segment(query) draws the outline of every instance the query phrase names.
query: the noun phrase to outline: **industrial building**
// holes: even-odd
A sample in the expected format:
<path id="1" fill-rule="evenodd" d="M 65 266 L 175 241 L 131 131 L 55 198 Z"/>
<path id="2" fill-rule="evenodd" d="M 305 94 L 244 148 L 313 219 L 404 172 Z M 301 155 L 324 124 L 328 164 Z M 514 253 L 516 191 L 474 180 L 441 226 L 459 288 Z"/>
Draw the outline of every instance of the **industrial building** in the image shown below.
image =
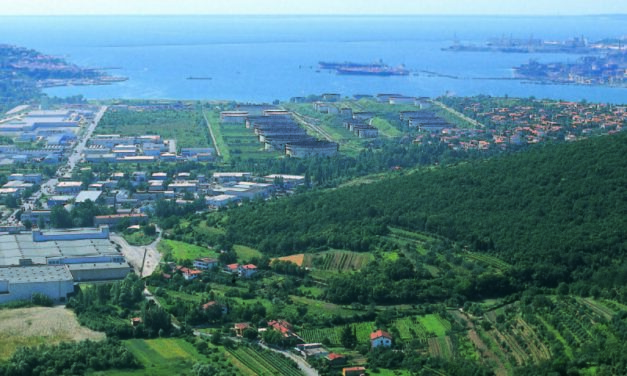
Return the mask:
<path id="1" fill-rule="evenodd" d="M 65 301 L 67 295 L 74 291 L 74 279 L 67 265 L 55 266 L 50 266 L 45 265 L 41 266 L 0 267 L 0 304 L 18 300 L 30 300 L 34 293 L 40 293 L 45 295 L 55 301 Z"/>
<path id="2" fill-rule="evenodd" d="M 132 270 L 125 258 L 115 247 L 109 239 L 109 230 L 106 225 L 96 229 L 81 229 L 46 231 L 38 231 L 0 235 L 0 303 L 13 300 L 29 299 L 33 292 L 41 292 L 55 300 L 63 300 L 68 293 L 73 292 L 73 282 L 116 280 L 122 279 Z"/>

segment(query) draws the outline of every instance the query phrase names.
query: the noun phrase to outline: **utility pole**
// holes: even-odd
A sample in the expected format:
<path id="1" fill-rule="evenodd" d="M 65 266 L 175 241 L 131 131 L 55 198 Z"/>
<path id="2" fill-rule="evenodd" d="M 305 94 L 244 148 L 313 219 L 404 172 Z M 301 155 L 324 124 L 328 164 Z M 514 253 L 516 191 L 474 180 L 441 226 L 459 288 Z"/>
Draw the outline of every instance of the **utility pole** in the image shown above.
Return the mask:
<path id="1" fill-rule="evenodd" d="M 147 253 L 147 248 L 145 248 L 141 266 L 140 271 L 140 278 L 144 277 L 143 276 L 143 271 L 145 263 L 145 261 Z"/>

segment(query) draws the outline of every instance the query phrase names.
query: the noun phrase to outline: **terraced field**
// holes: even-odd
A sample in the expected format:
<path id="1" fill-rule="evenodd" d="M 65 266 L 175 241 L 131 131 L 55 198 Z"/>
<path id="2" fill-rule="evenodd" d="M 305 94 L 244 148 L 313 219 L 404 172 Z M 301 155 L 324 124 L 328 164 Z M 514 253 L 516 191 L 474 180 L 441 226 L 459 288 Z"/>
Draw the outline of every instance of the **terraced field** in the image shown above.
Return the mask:
<path id="1" fill-rule="evenodd" d="M 270 351 L 243 346 L 233 349 L 228 349 L 228 352 L 242 364 L 259 376 L 273 376 L 277 375 L 286 376 L 301 376 L 302 374 L 293 361 L 290 360 L 279 354 Z"/>

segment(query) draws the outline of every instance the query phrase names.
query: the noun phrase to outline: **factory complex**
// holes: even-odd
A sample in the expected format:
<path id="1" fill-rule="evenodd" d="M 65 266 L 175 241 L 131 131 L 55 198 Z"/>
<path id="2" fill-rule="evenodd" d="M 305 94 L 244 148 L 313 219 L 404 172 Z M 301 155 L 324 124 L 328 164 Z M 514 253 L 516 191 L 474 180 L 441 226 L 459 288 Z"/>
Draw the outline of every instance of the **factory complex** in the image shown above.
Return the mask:
<path id="1" fill-rule="evenodd" d="M 102 226 L 98 228 L 45 231 L 37 231 L 0 235 L 0 304 L 16 300 L 29 300 L 33 293 L 41 293 L 56 301 L 64 301 L 74 290 L 74 284 L 80 282 L 106 281 L 122 279 L 132 270 L 125 258 L 116 248 L 109 238 L 109 226 Z"/>

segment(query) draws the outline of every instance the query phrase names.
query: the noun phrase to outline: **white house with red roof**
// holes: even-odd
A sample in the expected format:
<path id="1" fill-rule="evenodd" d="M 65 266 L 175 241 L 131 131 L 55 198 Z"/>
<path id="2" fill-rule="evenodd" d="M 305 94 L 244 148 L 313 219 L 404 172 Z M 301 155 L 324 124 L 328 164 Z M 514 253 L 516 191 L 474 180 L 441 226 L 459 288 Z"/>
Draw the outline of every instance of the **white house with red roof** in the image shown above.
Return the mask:
<path id="1" fill-rule="evenodd" d="M 192 280 L 198 277 L 202 274 L 202 270 L 190 269 L 186 267 L 177 267 L 178 270 L 180 270 L 185 280 Z"/>
<path id="2" fill-rule="evenodd" d="M 371 347 L 374 348 L 382 346 L 386 347 L 390 347 L 392 344 L 392 336 L 388 333 L 384 331 L 379 329 L 370 334 L 370 337 Z"/>

